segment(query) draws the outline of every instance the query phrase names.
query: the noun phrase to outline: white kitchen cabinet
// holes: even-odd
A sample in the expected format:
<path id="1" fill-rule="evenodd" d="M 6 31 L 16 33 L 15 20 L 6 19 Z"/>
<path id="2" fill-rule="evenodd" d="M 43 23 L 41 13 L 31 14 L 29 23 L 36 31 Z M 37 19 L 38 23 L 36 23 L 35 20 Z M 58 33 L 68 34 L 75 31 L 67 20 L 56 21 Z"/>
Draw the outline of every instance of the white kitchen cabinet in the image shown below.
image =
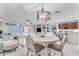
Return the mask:
<path id="1" fill-rule="evenodd" d="M 78 39 L 78 33 L 67 33 L 67 42 L 73 44 L 79 44 Z"/>

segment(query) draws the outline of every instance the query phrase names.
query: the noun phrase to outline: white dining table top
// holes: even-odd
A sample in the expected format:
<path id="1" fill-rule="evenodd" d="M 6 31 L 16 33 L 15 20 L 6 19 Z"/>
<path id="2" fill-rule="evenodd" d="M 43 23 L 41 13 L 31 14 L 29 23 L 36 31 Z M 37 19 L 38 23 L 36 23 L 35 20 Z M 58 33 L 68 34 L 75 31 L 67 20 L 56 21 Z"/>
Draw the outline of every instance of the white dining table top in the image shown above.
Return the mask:
<path id="1" fill-rule="evenodd" d="M 55 36 L 51 35 L 53 36 L 44 36 L 46 37 L 36 36 L 32 37 L 33 41 L 35 42 L 33 43 L 43 44 L 41 45 L 45 46 L 45 55 L 48 56 L 49 55 L 48 50 L 48 46 L 47 48 L 48 45 L 56 42 L 59 41 L 59 38 Z"/>
<path id="2" fill-rule="evenodd" d="M 59 38 L 55 36 L 48 36 L 42 37 L 38 36 L 40 37 L 35 36 L 37 37 L 32 37 L 35 44 L 36 43 L 51 43 L 55 42 L 59 40 Z"/>

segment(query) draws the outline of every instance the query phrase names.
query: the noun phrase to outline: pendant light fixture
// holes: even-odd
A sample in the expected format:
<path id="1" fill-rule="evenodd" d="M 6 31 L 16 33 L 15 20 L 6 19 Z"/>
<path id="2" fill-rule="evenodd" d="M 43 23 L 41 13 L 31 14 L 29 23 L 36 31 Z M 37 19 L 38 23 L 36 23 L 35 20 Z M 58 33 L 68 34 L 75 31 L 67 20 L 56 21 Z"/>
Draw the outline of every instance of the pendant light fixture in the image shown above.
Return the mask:
<path id="1" fill-rule="evenodd" d="M 45 11 L 44 8 L 43 2 L 41 5 L 42 5 L 42 10 L 41 11 L 37 11 L 37 21 L 41 20 L 45 22 L 49 20 L 50 20 L 50 12 L 49 11 Z"/>

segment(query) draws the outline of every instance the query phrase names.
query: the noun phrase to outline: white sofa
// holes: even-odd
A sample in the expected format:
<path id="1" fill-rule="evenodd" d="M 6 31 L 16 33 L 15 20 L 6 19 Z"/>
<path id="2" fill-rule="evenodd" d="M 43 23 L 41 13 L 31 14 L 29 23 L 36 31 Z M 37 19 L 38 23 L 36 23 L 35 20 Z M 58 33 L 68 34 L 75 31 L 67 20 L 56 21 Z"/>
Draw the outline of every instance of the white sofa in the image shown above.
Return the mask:
<path id="1" fill-rule="evenodd" d="M 12 37 L 8 37 L 6 38 L 2 39 L 4 38 L 0 38 L 0 52 L 6 51 L 7 50 L 11 50 L 17 47 L 18 47 L 18 43 L 19 43 L 18 39 L 10 38 Z M 7 40 L 6 41 L 6 39 L 7 39 Z"/>
<path id="2" fill-rule="evenodd" d="M 6 50 L 10 50 L 16 48 L 18 45 L 18 40 L 7 40 L 9 41 L 4 41 L 3 44 L 3 49 Z"/>
<path id="3" fill-rule="evenodd" d="M 2 41 L 2 39 L 0 39 L 0 52 L 3 52 Z"/>

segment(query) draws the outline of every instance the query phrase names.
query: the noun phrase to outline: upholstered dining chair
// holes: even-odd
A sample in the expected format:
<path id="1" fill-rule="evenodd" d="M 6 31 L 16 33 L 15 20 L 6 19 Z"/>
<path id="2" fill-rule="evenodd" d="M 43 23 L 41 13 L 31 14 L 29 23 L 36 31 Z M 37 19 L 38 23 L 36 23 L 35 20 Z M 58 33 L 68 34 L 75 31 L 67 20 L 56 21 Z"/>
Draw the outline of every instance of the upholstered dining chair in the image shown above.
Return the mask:
<path id="1" fill-rule="evenodd" d="M 58 54 L 59 52 L 62 57 L 63 55 L 63 51 L 66 39 L 64 38 L 66 37 L 65 34 L 62 38 L 62 40 L 58 42 L 53 44 L 49 44 L 48 47 L 48 48 L 53 50 L 54 54 L 55 56 L 57 51 Z"/>
<path id="2" fill-rule="evenodd" d="M 41 45 L 37 44 L 34 44 L 33 39 L 29 37 L 26 38 L 27 50 L 27 57 L 29 53 L 29 51 L 33 52 L 33 55 L 35 56 L 39 55 L 37 56 L 40 56 L 39 52 L 43 50 L 45 47 Z"/>

